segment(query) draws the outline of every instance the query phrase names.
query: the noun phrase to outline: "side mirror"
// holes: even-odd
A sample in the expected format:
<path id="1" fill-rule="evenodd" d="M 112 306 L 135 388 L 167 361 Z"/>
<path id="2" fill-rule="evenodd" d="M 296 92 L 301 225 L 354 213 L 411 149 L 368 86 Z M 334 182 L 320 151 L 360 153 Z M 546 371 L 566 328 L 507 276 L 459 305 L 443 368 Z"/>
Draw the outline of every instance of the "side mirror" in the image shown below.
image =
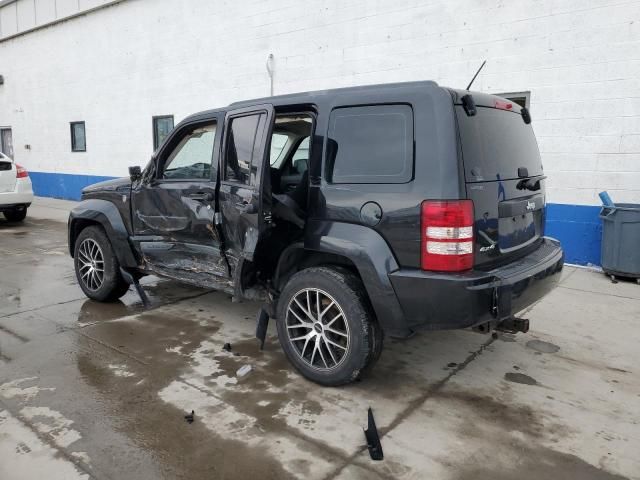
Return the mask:
<path id="1" fill-rule="evenodd" d="M 139 166 L 132 166 L 128 168 L 130 179 L 133 183 L 134 182 L 140 179 L 142 175 L 141 167 Z"/>

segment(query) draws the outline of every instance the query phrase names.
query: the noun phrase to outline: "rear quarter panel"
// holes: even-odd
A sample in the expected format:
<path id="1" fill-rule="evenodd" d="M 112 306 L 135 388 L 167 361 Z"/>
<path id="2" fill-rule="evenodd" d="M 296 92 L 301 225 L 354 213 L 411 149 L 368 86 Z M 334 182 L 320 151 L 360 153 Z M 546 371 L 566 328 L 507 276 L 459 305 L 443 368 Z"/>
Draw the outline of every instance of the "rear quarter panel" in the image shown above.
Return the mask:
<path id="1" fill-rule="evenodd" d="M 383 211 L 379 224 L 370 227 L 382 236 L 390 247 L 400 267 L 420 268 L 420 204 L 427 199 L 451 199 L 460 198 L 463 187 L 458 159 L 455 123 L 452 98 L 448 91 L 435 85 L 421 85 L 378 91 L 374 94 L 369 93 L 337 95 L 319 109 L 316 131 L 312 153 L 312 164 L 323 166 L 311 175 L 311 203 L 310 217 L 342 222 L 363 224 L 361 209 L 368 202 L 376 202 Z M 414 171 L 412 181 L 400 184 L 331 184 L 326 181 L 324 174 L 329 116 L 334 108 L 378 104 L 409 104 L 413 110 L 414 132 Z M 362 169 L 367 169 L 367 158 L 354 159 L 362 164 Z"/>

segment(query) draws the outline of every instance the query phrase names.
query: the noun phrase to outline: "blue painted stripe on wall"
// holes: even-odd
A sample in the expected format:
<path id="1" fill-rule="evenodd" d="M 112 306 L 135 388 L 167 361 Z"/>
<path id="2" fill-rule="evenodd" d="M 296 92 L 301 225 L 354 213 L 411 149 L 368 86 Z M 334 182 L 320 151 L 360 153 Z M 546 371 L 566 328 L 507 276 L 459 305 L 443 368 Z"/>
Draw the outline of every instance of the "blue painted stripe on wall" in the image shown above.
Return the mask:
<path id="1" fill-rule="evenodd" d="M 601 248 L 602 226 L 599 214 L 601 207 L 597 206 L 558 204 L 547 204 L 547 210 L 545 234 L 560 240 L 565 251 L 565 261 L 569 263 L 583 265 L 591 264 L 600 266 L 601 260 Z"/>
<path id="2" fill-rule="evenodd" d="M 84 175 L 53 173 L 47 172 L 34 172 L 30 171 L 29 174 L 32 182 L 35 195 L 40 196 L 74 200 L 79 200 L 81 196 L 81 192 L 83 188 L 89 185 L 103 181 L 112 179 L 117 177 Z"/>
<path id="3" fill-rule="evenodd" d="M 546 234 L 561 241 L 566 255 L 565 259 L 567 263 L 585 265 L 589 264 L 600 265 L 601 245 L 601 234 L 602 228 L 599 216 L 600 207 L 551 203 L 547 205 L 546 224 Z M 42 172 L 30 172 L 35 194 L 41 196 L 76 200 L 80 199 L 82 187 L 117 177 L 66 174 Z"/>

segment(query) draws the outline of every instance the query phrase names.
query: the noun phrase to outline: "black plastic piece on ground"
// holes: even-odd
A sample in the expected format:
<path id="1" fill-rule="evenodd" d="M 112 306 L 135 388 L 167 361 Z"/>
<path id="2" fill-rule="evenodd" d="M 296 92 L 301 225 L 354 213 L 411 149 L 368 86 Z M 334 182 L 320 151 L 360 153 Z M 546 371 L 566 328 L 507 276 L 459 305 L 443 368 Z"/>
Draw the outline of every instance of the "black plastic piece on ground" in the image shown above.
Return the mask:
<path id="1" fill-rule="evenodd" d="M 508 333 L 512 333 L 514 334 L 520 332 L 525 333 L 529 331 L 529 320 L 515 317 L 511 317 L 502 321 L 496 326 L 496 330 Z"/>
<path id="2" fill-rule="evenodd" d="M 138 280 L 137 276 L 129 272 L 121 267 L 120 272 L 123 278 L 128 284 L 133 285 L 141 300 L 145 308 L 148 308 L 150 305 L 149 299 L 141 286 Z"/>
<path id="3" fill-rule="evenodd" d="M 195 413 L 192 409 L 191 413 L 184 416 L 185 420 L 190 424 L 194 422 L 194 417 Z"/>
<path id="4" fill-rule="evenodd" d="M 257 314 L 256 334 L 256 338 L 260 341 L 260 350 L 263 350 L 265 342 L 267 330 L 269 319 L 268 313 L 263 306 Z"/>
<path id="5" fill-rule="evenodd" d="M 228 352 L 232 351 L 231 350 L 231 344 L 229 343 L 225 343 L 223 346 L 223 350 L 227 351 Z"/>
<path id="6" fill-rule="evenodd" d="M 368 412 L 368 428 L 364 432 L 367 441 L 367 445 L 370 455 L 371 459 L 378 461 L 383 460 L 383 451 L 379 436 L 373 414 L 371 407 L 369 407 Z"/>

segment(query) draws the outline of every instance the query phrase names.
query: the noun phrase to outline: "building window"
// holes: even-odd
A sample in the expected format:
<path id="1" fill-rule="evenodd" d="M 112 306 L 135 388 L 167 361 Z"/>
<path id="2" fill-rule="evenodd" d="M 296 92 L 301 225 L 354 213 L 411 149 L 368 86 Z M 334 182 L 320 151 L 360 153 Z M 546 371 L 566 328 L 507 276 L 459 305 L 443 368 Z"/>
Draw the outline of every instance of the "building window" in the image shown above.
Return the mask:
<path id="1" fill-rule="evenodd" d="M 173 115 L 166 115 L 162 116 L 154 116 L 152 120 L 153 124 L 153 139 L 154 151 L 162 144 L 164 140 L 169 134 L 172 130 L 174 126 L 174 119 Z"/>
<path id="2" fill-rule="evenodd" d="M 73 152 L 85 152 L 86 150 L 85 122 L 84 121 L 80 122 L 70 122 L 71 134 L 71 146 Z"/>
<path id="3" fill-rule="evenodd" d="M 497 93 L 496 95 L 507 99 L 515 103 L 524 108 L 530 109 L 530 92 L 527 91 L 525 92 Z"/>
<path id="4" fill-rule="evenodd" d="M 0 128 L 0 152 L 13 159 L 14 155 L 12 137 L 12 132 L 11 128 Z"/>

